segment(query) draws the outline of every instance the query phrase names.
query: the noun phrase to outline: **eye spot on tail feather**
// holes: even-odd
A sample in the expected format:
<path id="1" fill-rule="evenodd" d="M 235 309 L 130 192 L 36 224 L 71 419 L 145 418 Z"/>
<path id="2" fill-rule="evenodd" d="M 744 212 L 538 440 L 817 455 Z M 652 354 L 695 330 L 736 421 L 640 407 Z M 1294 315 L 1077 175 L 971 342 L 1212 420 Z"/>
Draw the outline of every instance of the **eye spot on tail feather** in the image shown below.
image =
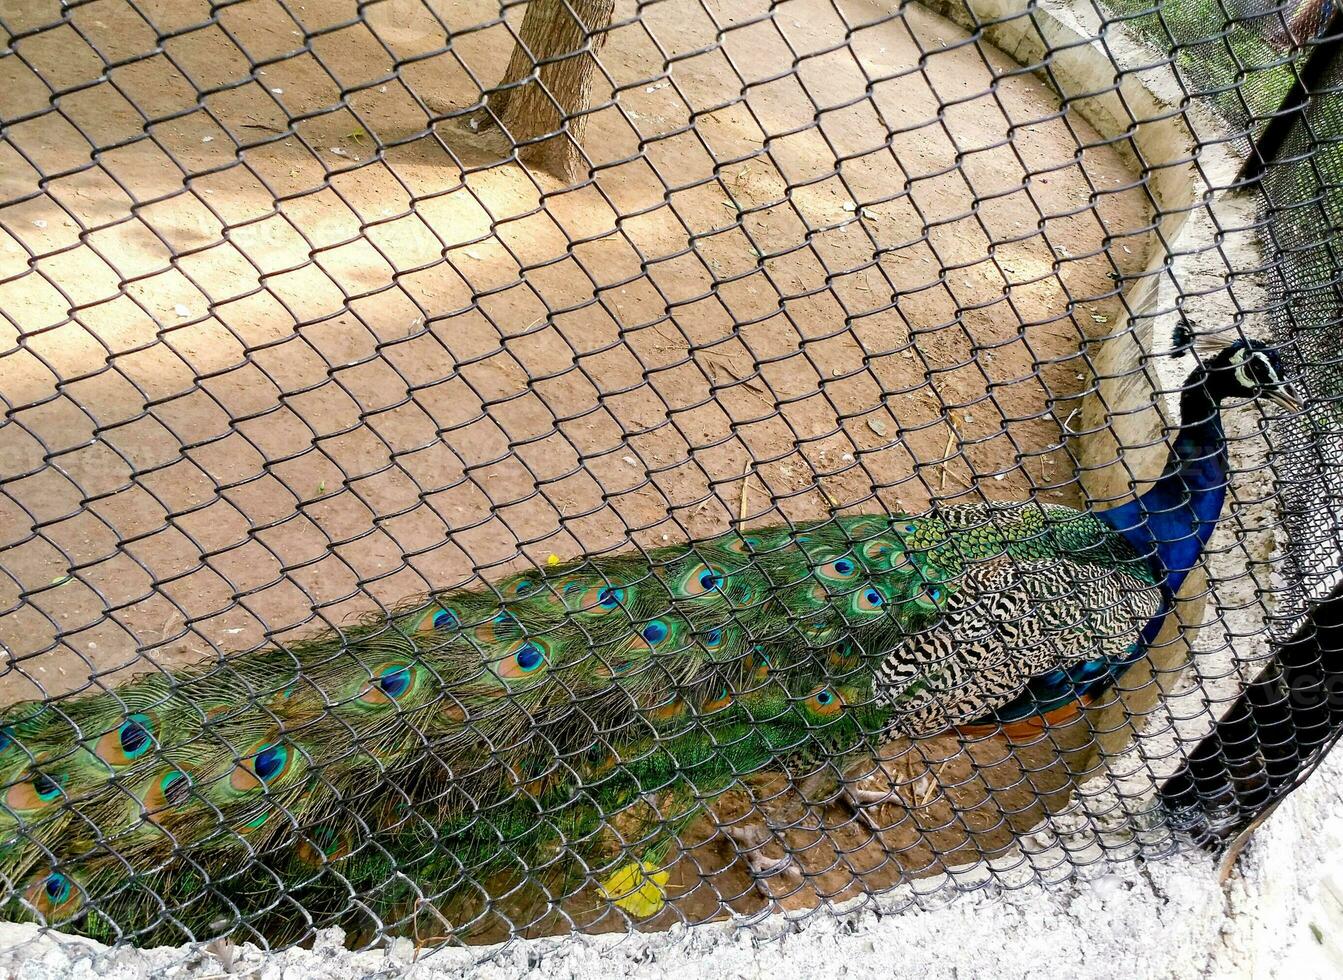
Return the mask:
<path id="1" fill-rule="evenodd" d="M 278 783 L 293 770 L 295 755 L 284 742 L 261 743 L 248 752 L 230 776 L 230 787 L 238 792 L 248 792 L 266 785 Z"/>
<path id="2" fill-rule="evenodd" d="M 26 891 L 25 897 L 34 910 L 45 919 L 50 920 L 69 916 L 79 904 L 79 898 L 73 882 L 67 875 L 59 872 L 54 872 L 36 877 Z"/>
<path id="3" fill-rule="evenodd" d="M 862 568 L 852 557 L 842 556 L 817 567 L 817 574 L 824 580 L 839 583 L 848 583 L 854 581 L 862 573 Z"/>
<path id="4" fill-rule="evenodd" d="M 416 631 L 423 633 L 448 633 L 458 631 L 462 625 L 458 612 L 443 606 L 430 608 L 421 618 Z"/>
<path id="5" fill-rule="evenodd" d="M 844 700 L 834 688 L 826 686 L 816 688 L 803 702 L 803 706 L 807 713 L 815 718 L 828 719 L 838 716 L 844 710 Z"/>
<path id="6" fill-rule="evenodd" d="M 166 811 L 176 810 L 191 798 L 191 782 L 185 774 L 177 770 L 173 770 L 159 776 L 153 781 L 142 802 L 143 808 L 150 819 L 157 823 L 156 816 Z"/>
<path id="7" fill-rule="evenodd" d="M 394 661 L 380 665 L 372 671 L 373 677 L 371 683 L 364 684 L 360 699 L 362 703 L 374 706 L 386 706 L 403 699 L 418 687 L 419 672 L 414 666 L 403 661 Z"/>
<path id="8" fill-rule="evenodd" d="M 150 718 L 144 714 L 134 714 L 127 717 L 125 721 L 115 729 L 100 737 L 94 747 L 94 752 L 100 760 L 112 766 L 126 766 L 147 754 L 154 747 L 153 724 Z"/>
<path id="9" fill-rule="evenodd" d="M 46 774 L 34 774 L 30 779 L 18 783 L 11 787 L 6 794 L 6 804 L 10 809 L 21 812 L 32 812 L 45 809 L 63 798 L 62 781 Z"/>
<path id="10" fill-rule="evenodd" d="M 516 644 L 505 656 L 494 665 L 495 673 L 506 682 L 518 681 L 542 673 L 550 663 L 551 652 L 547 644 L 537 639 L 529 639 Z"/>
<path id="11" fill-rule="evenodd" d="M 680 575 L 672 587 L 675 595 L 684 598 L 694 598 L 723 592 L 726 584 L 726 579 L 722 571 L 704 563 L 697 563 Z"/>
<path id="12" fill-rule="evenodd" d="M 626 588 L 608 584 L 588 585 L 577 579 L 563 585 L 560 591 L 566 606 L 570 611 L 593 616 L 603 616 L 621 609 L 627 605 L 628 595 Z"/>

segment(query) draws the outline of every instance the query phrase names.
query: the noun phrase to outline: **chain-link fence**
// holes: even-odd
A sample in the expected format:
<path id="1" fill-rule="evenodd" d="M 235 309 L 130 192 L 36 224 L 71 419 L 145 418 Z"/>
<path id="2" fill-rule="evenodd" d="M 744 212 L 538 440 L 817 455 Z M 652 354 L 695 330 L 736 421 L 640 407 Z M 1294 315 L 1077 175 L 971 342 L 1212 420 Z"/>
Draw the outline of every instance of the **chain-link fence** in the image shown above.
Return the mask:
<path id="1" fill-rule="evenodd" d="M 1338 23 L 1330 4 L 854 2 L 532 0 L 500 7 L 471 0 L 10 3 L 1 3 L 0 300 L 2 687 L 0 869 L 7 918 L 117 944 L 200 946 L 220 939 L 282 949 L 336 926 L 354 948 L 406 937 L 423 950 L 577 932 L 645 930 L 781 911 L 794 915 L 881 893 L 912 903 L 973 887 L 1059 881 L 1100 865 L 1232 842 L 1310 769 L 1335 736 L 1340 508 Z"/>

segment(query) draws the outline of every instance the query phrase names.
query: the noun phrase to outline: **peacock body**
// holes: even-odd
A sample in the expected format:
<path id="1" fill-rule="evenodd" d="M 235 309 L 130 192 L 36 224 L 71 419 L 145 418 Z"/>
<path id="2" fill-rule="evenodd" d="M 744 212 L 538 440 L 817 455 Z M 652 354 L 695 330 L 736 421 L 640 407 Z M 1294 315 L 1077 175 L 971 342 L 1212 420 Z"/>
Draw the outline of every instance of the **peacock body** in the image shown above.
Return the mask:
<path id="1" fill-rule="evenodd" d="M 0 721 L 0 871 L 8 885 L 10 913 L 107 940 L 160 942 L 227 933 L 282 944 L 329 924 L 393 931 L 462 894 L 533 887 L 551 907 L 590 884 L 620 905 L 616 883 L 659 866 L 691 819 L 740 778 L 791 758 L 838 765 L 894 732 L 920 738 L 957 727 L 1045 715 L 1087 699 L 1141 656 L 1186 570 L 1128 509 L 1096 514 L 1030 502 L 949 507 L 927 515 L 869 515 L 727 534 L 711 541 L 575 562 L 511 577 L 479 590 L 434 594 L 335 634 L 134 680 L 101 695 L 12 706 Z M 1207 472 L 1191 470 L 1178 447 L 1165 477 L 1142 499 L 1151 504 L 1192 476 L 1217 479 L 1217 451 Z M 1210 504 L 1191 508 L 1185 531 Z"/>

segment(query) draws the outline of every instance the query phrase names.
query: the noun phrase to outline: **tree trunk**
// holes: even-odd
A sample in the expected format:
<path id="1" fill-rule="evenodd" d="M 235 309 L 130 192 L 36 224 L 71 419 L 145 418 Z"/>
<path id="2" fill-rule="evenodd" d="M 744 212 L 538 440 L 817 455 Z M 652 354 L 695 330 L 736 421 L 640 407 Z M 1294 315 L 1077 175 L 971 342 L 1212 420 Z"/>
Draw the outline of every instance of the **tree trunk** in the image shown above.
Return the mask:
<path id="1" fill-rule="evenodd" d="M 530 0 L 517 43 L 501 83 L 487 95 L 487 106 L 475 125 L 502 125 L 525 163 L 571 180 L 578 174 L 582 160 L 577 144 L 584 125 L 591 77 L 596 66 L 595 52 L 603 45 L 613 14 L 614 0 Z"/>

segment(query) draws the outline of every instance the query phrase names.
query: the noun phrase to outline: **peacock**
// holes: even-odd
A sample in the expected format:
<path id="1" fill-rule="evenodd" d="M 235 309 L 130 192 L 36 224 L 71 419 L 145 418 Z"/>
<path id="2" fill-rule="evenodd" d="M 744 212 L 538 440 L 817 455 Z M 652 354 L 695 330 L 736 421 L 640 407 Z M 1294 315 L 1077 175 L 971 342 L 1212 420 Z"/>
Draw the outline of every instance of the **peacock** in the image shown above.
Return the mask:
<path id="1" fill-rule="evenodd" d="M 1056 721 L 1091 701 L 1142 656 L 1219 520 L 1229 473 L 1220 410 L 1232 400 L 1265 397 L 1288 409 L 1299 408 L 1274 349 L 1243 338 L 1199 359 L 1182 392 L 1179 429 L 1164 473 L 1148 491 L 1124 505 L 1097 513 L 1031 501 L 938 507 L 926 515 L 870 514 L 726 533 L 712 540 L 556 564 L 469 590 L 436 593 L 327 634 L 136 678 L 98 695 L 16 704 L 0 715 L 0 856 L 7 915 L 110 941 L 144 944 L 227 936 L 288 945 L 332 924 L 374 935 L 408 930 L 430 909 L 443 918 L 456 899 L 525 892 L 552 911 L 581 892 L 634 920 L 656 912 L 681 833 L 741 778 L 786 763 L 837 771 L 887 738 Z M 465 934 L 471 922 L 449 921 L 448 935 Z"/>

